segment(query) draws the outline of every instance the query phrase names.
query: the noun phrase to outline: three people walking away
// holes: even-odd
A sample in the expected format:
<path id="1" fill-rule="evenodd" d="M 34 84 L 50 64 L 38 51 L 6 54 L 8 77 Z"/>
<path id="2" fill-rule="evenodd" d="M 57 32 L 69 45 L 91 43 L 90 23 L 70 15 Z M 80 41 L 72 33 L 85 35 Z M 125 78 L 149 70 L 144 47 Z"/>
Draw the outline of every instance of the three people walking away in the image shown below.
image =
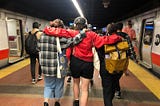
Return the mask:
<path id="1" fill-rule="evenodd" d="M 49 101 L 52 97 L 53 98 L 55 99 L 55 103 L 54 106 L 60 106 L 60 98 L 62 97 L 64 88 L 64 80 L 65 76 L 59 78 L 57 74 L 58 73 L 59 61 L 61 61 L 62 60 L 58 60 L 58 55 L 57 40 L 56 42 L 57 37 L 51 36 L 50 36 L 44 32 L 44 33 L 39 36 L 40 56 L 40 63 L 41 67 L 44 77 L 44 106 L 49 106 Z M 62 50 L 67 48 L 67 47 L 75 45 L 79 43 L 85 36 L 85 32 L 83 31 L 79 32 L 81 33 L 78 32 L 75 37 L 71 38 L 59 38 L 60 44 Z M 50 23 L 52 28 L 54 27 L 59 28 L 64 28 L 64 26 L 63 21 L 59 19 L 55 19 L 54 21 Z"/>
<path id="2" fill-rule="evenodd" d="M 38 55 L 39 51 L 37 47 L 36 49 L 38 41 L 37 36 L 42 33 L 40 31 L 39 29 L 40 25 L 38 22 L 34 22 L 32 26 L 33 27 L 32 31 L 30 31 L 28 36 L 25 42 L 26 53 L 27 52 L 29 54 L 30 58 L 30 66 L 31 70 L 30 68 L 32 80 L 32 84 L 34 84 L 38 81 L 36 80 L 42 80 L 42 73 L 41 68 L 39 64 L 39 53 Z M 38 79 L 36 79 L 36 58 L 38 61 L 38 68 L 39 66 L 38 71 Z"/>
<path id="3" fill-rule="evenodd" d="M 94 68 L 93 65 L 93 58 L 92 47 L 95 46 L 96 48 L 100 48 L 101 47 L 105 44 L 111 44 L 121 41 L 121 37 L 117 35 L 105 36 L 100 36 L 96 33 L 92 31 L 87 31 L 86 34 L 86 38 L 83 39 L 79 44 L 74 46 L 72 49 L 70 61 L 70 66 L 71 72 L 73 79 L 73 87 L 74 97 L 73 106 L 87 106 L 88 98 L 88 93 L 90 81 L 93 77 Z M 60 28 L 52 28 L 46 27 L 44 30 L 45 33 L 49 35 L 56 36 L 66 36 L 64 37 L 74 36 L 78 33 L 84 28 L 87 28 L 87 21 L 85 18 L 81 17 L 77 17 L 74 21 L 75 26 L 75 30 L 68 30 Z M 80 80 L 81 82 L 81 88 L 80 85 Z"/>

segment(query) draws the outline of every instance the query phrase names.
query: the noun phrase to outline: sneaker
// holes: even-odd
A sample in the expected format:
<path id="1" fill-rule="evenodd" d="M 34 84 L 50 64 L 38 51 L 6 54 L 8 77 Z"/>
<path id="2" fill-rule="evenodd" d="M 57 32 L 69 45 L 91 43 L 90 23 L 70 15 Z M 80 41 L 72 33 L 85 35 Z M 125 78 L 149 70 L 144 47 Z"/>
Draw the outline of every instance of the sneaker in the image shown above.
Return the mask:
<path id="1" fill-rule="evenodd" d="M 60 106 L 60 103 L 56 101 L 54 106 Z"/>
<path id="2" fill-rule="evenodd" d="M 35 84 L 36 82 L 36 80 L 34 79 L 32 79 L 32 84 Z"/>
<path id="3" fill-rule="evenodd" d="M 79 100 L 74 100 L 73 105 L 74 106 L 79 106 Z"/>
<path id="4" fill-rule="evenodd" d="M 40 74 L 38 77 L 38 80 L 42 80 L 42 76 Z"/>
<path id="5" fill-rule="evenodd" d="M 46 102 L 44 102 L 44 106 L 48 106 L 50 105 Z"/>
<path id="6" fill-rule="evenodd" d="M 67 81 L 69 84 L 71 81 L 71 77 L 69 77 Z"/>
<path id="7" fill-rule="evenodd" d="M 116 91 L 115 94 L 115 98 L 120 99 L 121 99 L 121 92 L 120 91 Z"/>

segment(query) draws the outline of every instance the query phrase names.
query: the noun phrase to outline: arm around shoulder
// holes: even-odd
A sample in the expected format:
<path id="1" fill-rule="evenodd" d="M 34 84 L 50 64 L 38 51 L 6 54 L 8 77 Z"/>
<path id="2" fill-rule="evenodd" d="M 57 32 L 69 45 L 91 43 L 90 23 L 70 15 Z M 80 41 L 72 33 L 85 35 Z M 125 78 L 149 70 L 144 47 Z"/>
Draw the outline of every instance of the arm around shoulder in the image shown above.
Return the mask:
<path id="1" fill-rule="evenodd" d="M 115 34 L 108 36 L 103 36 L 95 35 L 93 39 L 95 39 L 93 41 L 95 46 L 97 47 L 95 48 L 99 48 L 106 44 L 113 44 L 118 42 L 122 40 L 123 39 L 119 36 Z"/>
<path id="2" fill-rule="evenodd" d="M 43 31 L 44 33 L 50 36 L 63 37 L 71 37 L 71 34 L 72 30 L 68 30 L 63 28 L 59 28 L 49 27 L 45 27 Z"/>

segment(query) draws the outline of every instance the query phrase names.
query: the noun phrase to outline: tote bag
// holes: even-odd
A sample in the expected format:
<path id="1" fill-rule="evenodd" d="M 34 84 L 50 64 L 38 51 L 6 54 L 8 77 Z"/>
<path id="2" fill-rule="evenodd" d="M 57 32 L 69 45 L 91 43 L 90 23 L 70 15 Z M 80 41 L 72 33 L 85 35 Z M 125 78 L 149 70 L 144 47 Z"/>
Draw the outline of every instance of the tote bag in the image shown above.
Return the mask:
<path id="1" fill-rule="evenodd" d="M 60 41 L 59 42 L 59 37 L 56 37 L 57 45 L 57 52 L 58 50 L 57 55 L 57 59 L 58 63 L 57 70 L 57 78 L 61 78 L 67 76 L 68 74 L 68 70 L 69 70 L 68 66 L 67 62 L 68 64 L 68 61 L 66 57 L 66 50 L 64 49 L 65 50 L 61 50 Z"/>

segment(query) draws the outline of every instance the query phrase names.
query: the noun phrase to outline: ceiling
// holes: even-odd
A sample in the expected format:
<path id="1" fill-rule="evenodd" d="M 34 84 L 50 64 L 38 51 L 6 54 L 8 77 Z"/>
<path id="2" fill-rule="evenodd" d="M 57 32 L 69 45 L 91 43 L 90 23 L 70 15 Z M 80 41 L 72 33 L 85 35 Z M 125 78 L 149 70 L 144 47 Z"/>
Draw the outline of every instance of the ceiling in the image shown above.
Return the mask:
<path id="1" fill-rule="evenodd" d="M 113 22 L 119 21 L 121 20 L 148 10 L 160 6 L 160 0 L 110 0 L 110 4 L 109 4 L 108 8 L 104 8 L 103 4 L 102 3 L 103 0 L 77 0 L 83 12 L 84 16 L 88 19 L 88 23 L 91 23 L 93 26 L 102 27 L 106 26 L 108 23 Z M 65 23 L 67 25 L 70 23 L 68 22 L 73 22 L 74 18 L 75 18 L 79 15 L 73 4 L 71 0 L 33 0 L 29 1 L 27 0 L 0 0 L 0 8 L 2 8 L 13 11 L 18 12 L 32 16 L 48 20 L 52 20 L 56 18 L 58 18 L 62 19 Z"/>

